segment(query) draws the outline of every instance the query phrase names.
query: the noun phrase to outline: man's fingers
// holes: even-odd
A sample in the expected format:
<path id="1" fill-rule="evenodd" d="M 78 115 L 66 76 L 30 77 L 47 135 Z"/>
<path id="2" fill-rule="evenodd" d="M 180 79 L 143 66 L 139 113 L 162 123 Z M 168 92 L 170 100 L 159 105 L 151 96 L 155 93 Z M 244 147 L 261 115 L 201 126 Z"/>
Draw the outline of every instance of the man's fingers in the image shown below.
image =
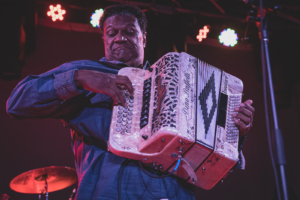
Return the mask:
<path id="1" fill-rule="evenodd" d="M 127 105 L 124 94 L 122 90 L 118 89 L 118 87 L 114 85 L 111 85 L 110 88 L 112 90 L 116 92 L 114 93 L 116 93 L 121 104 L 125 107 L 127 106 Z"/>
<path id="2" fill-rule="evenodd" d="M 247 100 L 243 103 L 249 105 L 251 106 L 253 102 L 253 101 L 249 99 L 250 100 Z"/>
<path id="3" fill-rule="evenodd" d="M 125 86 L 125 87 L 132 96 L 133 94 L 133 88 L 132 83 L 128 77 L 126 76 L 117 75 L 115 80 L 116 84 L 118 84 L 124 86 Z"/>
<path id="4" fill-rule="evenodd" d="M 253 118 L 255 111 L 254 107 L 251 106 L 253 102 L 252 100 L 249 100 L 245 101 L 246 102 L 240 104 L 240 106 L 250 111 L 251 113 L 251 115 L 246 115 L 249 116 L 251 117 L 251 120 L 253 120 Z"/>
<path id="5" fill-rule="evenodd" d="M 121 101 L 120 100 L 116 92 L 109 88 L 105 88 L 103 91 L 104 94 L 106 94 L 112 98 L 113 100 L 114 105 L 119 104 L 117 103 Z"/>
<path id="6" fill-rule="evenodd" d="M 126 101 L 123 94 L 115 85 L 115 87 L 111 87 L 110 85 L 110 87 L 105 89 L 104 92 L 113 99 L 114 105 L 119 105 L 121 103 L 125 108 L 126 104 Z"/>
<path id="7" fill-rule="evenodd" d="M 255 109 L 251 106 L 253 102 L 252 100 L 248 100 L 243 103 L 240 104 L 240 107 L 233 108 L 235 109 L 233 110 L 239 113 L 237 113 L 232 114 L 235 123 L 240 129 L 240 133 L 241 135 L 245 135 L 249 130 L 252 126 L 253 117 L 254 115 Z"/>
<path id="8" fill-rule="evenodd" d="M 235 124 L 238 126 L 239 126 L 240 130 L 240 135 L 245 135 L 252 126 L 252 125 L 251 123 L 248 127 L 242 120 L 236 119 L 234 119 Z"/>
<path id="9" fill-rule="evenodd" d="M 247 117 L 247 116 L 240 113 L 236 113 L 238 114 L 233 114 L 233 117 L 236 119 L 242 120 L 243 121 L 245 125 L 249 125 L 251 122 L 252 121 L 250 117 Z"/>
<path id="10" fill-rule="evenodd" d="M 252 118 L 253 112 L 252 112 L 244 107 L 237 107 L 233 110 L 239 113 L 241 113 L 250 118 Z"/>

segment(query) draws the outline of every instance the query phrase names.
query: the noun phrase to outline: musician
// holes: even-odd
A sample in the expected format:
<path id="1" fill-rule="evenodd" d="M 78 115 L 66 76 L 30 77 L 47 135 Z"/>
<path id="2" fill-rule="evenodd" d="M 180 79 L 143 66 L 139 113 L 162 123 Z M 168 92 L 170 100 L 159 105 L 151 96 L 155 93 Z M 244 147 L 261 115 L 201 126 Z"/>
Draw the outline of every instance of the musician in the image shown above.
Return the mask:
<path id="1" fill-rule="evenodd" d="M 84 60 L 69 62 L 40 75 L 30 75 L 17 85 L 7 102 L 7 112 L 14 118 L 59 118 L 71 129 L 72 145 L 78 177 L 78 190 L 76 198 L 80 200 L 97 199 L 105 200 L 110 199 L 170 199 L 183 200 L 194 199 L 193 187 L 184 181 L 173 177 L 158 179 L 150 177 L 142 172 L 136 162 L 120 157 L 108 152 L 106 148 L 112 111 L 112 106 L 121 104 L 125 106 L 126 102 L 121 90 L 126 89 L 133 95 L 133 89 L 131 81 L 126 77 L 117 75 L 119 69 L 130 66 L 138 68 L 142 68 L 144 61 L 144 49 L 146 45 L 146 29 L 147 21 L 142 11 L 133 5 L 114 5 L 106 8 L 100 22 L 100 26 L 103 32 L 103 40 L 105 47 L 105 57 L 98 61 Z M 251 100 L 248 100 L 239 107 L 234 109 L 239 113 L 234 115 L 236 124 L 240 127 L 241 136 L 245 135 L 251 127 L 254 113 Z M 161 175 L 154 170 L 147 170 L 155 176 Z"/>

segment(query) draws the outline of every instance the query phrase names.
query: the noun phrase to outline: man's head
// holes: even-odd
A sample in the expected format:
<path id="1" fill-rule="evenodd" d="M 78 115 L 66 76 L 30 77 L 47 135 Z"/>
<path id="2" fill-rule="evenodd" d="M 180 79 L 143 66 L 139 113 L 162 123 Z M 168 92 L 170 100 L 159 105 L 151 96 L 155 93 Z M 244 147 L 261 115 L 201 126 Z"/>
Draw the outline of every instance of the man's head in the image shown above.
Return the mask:
<path id="1" fill-rule="evenodd" d="M 147 22 L 146 18 L 144 14 L 138 7 L 131 5 L 122 4 L 106 7 L 100 21 L 100 27 L 103 33 L 103 39 L 105 47 L 105 54 L 108 60 L 114 60 L 121 61 L 133 67 L 137 67 L 143 63 L 144 55 L 144 50 L 146 43 L 146 30 Z"/>

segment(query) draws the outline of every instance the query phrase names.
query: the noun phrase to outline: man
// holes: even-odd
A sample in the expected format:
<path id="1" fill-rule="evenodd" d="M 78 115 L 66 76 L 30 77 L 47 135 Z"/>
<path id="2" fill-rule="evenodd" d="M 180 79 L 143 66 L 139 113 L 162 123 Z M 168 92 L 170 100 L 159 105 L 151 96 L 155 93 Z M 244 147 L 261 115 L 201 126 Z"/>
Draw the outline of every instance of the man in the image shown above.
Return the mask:
<path id="1" fill-rule="evenodd" d="M 19 83 L 12 93 L 7 103 L 7 112 L 14 118 L 58 118 L 63 120 L 66 125 L 72 129 L 72 144 L 75 160 L 75 164 L 79 180 L 76 198 L 80 200 L 95 199 L 164 199 L 194 199 L 192 187 L 184 181 L 171 177 L 158 179 L 152 178 L 143 173 L 135 161 L 129 161 L 106 151 L 106 143 L 108 139 L 112 105 L 121 105 L 126 106 L 126 102 L 121 90 L 126 89 L 133 95 L 132 82 L 125 76 L 116 75 L 119 69 L 130 66 L 138 68 L 142 68 L 146 41 L 146 18 L 140 9 L 131 5 L 117 5 L 106 8 L 100 22 L 100 26 L 103 31 L 103 39 L 105 46 L 105 57 L 99 61 L 76 61 L 64 64 L 50 71 L 38 76 L 29 76 Z M 251 106 L 253 101 L 249 100 L 236 109 L 236 123 L 240 128 L 242 136 L 249 131 L 253 118 L 254 110 Z M 149 170 L 155 176 L 159 176 L 158 172 Z"/>

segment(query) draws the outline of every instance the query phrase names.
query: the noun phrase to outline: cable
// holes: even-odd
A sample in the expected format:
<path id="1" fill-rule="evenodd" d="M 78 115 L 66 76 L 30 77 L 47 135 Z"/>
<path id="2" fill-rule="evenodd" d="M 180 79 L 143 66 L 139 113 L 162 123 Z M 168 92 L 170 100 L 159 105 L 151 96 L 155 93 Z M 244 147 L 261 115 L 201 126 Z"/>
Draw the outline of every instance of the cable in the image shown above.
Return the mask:
<path id="1" fill-rule="evenodd" d="M 143 168 L 142 163 L 143 162 L 139 161 L 140 171 L 140 175 L 144 185 L 147 191 L 154 197 L 158 199 L 160 199 L 154 195 L 148 188 L 147 185 L 144 180 L 142 176 L 141 171 L 142 171 L 147 175 L 152 178 L 158 178 L 156 179 L 160 178 L 162 179 L 166 189 L 166 194 L 168 197 L 167 186 L 164 179 L 165 178 L 170 176 L 178 169 L 181 159 L 179 159 L 178 158 L 177 163 L 173 171 L 165 175 L 159 176 L 154 176 L 148 172 Z M 176 189 L 176 185 L 171 181 L 171 182 L 175 187 Z M 177 195 L 177 190 L 175 190 L 176 192 L 176 197 Z"/>
<path id="2" fill-rule="evenodd" d="M 175 165 L 174 171 L 177 171 L 178 168 L 180 163 L 181 159 L 178 159 L 177 162 L 176 167 Z"/>
<path id="3" fill-rule="evenodd" d="M 147 171 L 143 168 L 142 163 L 143 162 L 139 161 L 139 165 L 142 171 L 147 175 L 153 178 L 163 178 L 168 177 L 172 175 L 173 175 L 173 174 L 178 168 L 179 164 L 181 160 L 182 159 L 178 159 L 177 162 L 177 164 L 173 171 L 161 176 L 154 176 Z"/>

